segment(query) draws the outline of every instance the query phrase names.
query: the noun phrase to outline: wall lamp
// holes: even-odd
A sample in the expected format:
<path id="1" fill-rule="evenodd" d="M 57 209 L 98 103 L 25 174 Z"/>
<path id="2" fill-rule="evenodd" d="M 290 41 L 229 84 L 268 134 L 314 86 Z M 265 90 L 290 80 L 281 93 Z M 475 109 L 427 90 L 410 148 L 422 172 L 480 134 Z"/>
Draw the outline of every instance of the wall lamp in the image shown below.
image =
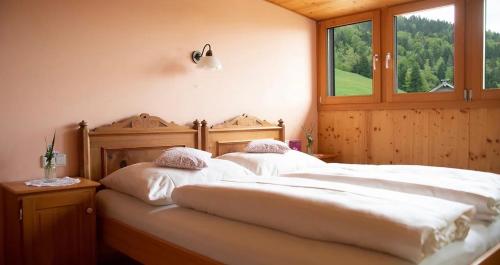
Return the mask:
<path id="1" fill-rule="evenodd" d="M 205 44 L 201 52 L 197 50 L 192 52 L 192 61 L 198 65 L 198 67 L 212 70 L 221 70 L 222 66 L 220 62 L 213 54 L 210 44 Z M 207 46 L 208 48 L 207 52 L 203 55 Z"/>

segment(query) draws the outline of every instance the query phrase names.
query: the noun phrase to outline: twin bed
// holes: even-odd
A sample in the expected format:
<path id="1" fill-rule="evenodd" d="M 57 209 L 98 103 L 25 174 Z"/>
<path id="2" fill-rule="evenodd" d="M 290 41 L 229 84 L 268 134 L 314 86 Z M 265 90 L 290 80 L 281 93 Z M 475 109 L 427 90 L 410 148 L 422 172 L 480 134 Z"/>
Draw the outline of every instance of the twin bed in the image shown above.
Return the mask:
<path id="1" fill-rule="evenodd" d="M 352 244 L 342 244 L 319 238 L 315 239 L 295 235 L 233 217 L 227 218 L 212 214 L 177 205 L 155 206 L 123 193 L 110 189 L 104 189 L 97 193 L 98 213 L 98 237 L 111 247 L 142 263 L 149 264 L 369 264 L 413 264 L 417 262 Z M 216 156 L 227 155 L 240 151 L 252 140 L 270 138 L 284 141 L 285 129 L 282 121 L 275 125 L 254 117 L 243 115 L 219 125 L 208 127 L 206 123 L 195 121 L 192 127 L 178 125 L 147 114 L 146 113 L 89 131 L 85 122 L 80 123 L 82 138 L 81 175 L 97 181 L 122 168 L 138 163 L 153 160 L 166 148 L 180 146 L 207 150 Z M 500 218 L 494 218 L 489 221 L 473 221 L 465 239 L 448 244 L 435 253 L 418 262 L 422 265 L 429 264 L 495 264 L 499 262 Z M 335 183 L 339 180 L 330 179 L 326 171 L 306 171 L 313 183 Z M 359 238 L 361 231 L 342 231 L 347 235 L 352 234 L 352 238 Z M 242 204 L 238 211 L 245 212 L 252 206 Z M 284 173 L 294 177 L 295 172 L 281 172 L 274 170 L 275 176 Z M 188 194 L 189 190 L 179 193 L 177 197 Z M 187 205 L 190 201 L 185 199 L 180 201 Z M 218 194 L 213 192 L 214 202 Z M 217 205 L 225 205 L 223 199 Z M 314 228 L 315 224 L 304 224 Z M 382 243 L 385 238 L 377 238 Z M 238 203 L 232 206 L 238 208 Z"/>

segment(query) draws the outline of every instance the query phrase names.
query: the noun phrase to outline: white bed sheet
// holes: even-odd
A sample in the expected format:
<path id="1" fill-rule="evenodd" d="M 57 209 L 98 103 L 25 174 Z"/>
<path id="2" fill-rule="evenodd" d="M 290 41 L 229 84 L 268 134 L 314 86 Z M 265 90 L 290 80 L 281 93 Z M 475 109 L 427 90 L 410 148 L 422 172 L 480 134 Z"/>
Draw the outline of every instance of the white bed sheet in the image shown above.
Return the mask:
<path id="1" fill-rule="evenodd" d="M 233 221 L 173 205 L 167 206 L 152 206 L 125 194 L 108 189 L 98 192 L 97 197 L 98 210 L 99 214 L 115 219 L 175 244 L 226 264 L 342 264 L 402 265 L 411 264 L 407 261 L 381 253 L 360 248 L 346 245 L 306 239 L 259 226 Z M 500 242 L 500 219 L 487 226 L 481 223 L 474 223 L 465 241 L 452 243 L 420 263 L 422 265 L 455 265 L 468 264 L 490 248 Z"/>

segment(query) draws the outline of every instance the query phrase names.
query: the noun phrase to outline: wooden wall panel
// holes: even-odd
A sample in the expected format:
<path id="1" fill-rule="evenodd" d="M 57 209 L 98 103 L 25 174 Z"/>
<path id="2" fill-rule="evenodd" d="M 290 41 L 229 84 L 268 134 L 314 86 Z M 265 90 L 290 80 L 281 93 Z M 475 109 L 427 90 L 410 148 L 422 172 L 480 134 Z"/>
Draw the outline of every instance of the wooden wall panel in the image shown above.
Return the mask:
<path id="1" fill-rule="evenodd" d="M 444 110 L 442 109 L 434 109 L 430 110 L 429 119 L 429 165 L 463 168 L 468 168 L 468 159 L 469 127 L 468 123 L 469 117 L 469 112 L 465 110 L 451 109 Z"/>
<path id="2" fill-rule="evenodd" d="M 369 150 L 370 163 L 383 164 L 428 164 L 428 147 L 429 133 L 428 128 L 429 112 L 424 110 L 384 110 L 382 111 L 371 111 L 372 129 L 368 137 L 371 144 Z"/>
<path id="3" fill-rule="evenodd" d="M 327 153 L 338 153 L 338 162 L 355 163 L 392 164 L 415 164 L 454 167 L 459 168 L 471 168 L 479 170 L 500 172 L 500 109 L 422 109 L 400 110 L 348 111 L 321 111 L 319 117 L 319 151 Z"/>
<path id="4" fill-rule="evenodd" d="M 394 135 L 393 142 L 393 164 L 404 164 L 408 161 L 413 161 L 414 141 L 415 137 L 414 136 L 414 124 L 413 119 L 414 115 L 412 115 L 411 111 L 405 110 L 400 110 L 392 112 L 393 134 Z M 377 141 L 374 138 L 373 141 Z"/>
<path id="5" fill-rule="evenodd" d="M 500 108 L 493 109 L 479 109 L 470 111 L 470 129 L 469 162 L 469 167 L 473 169 L 496 172 L 500 172 Z"/>
<path id="6" fill-rule="evenodd" d="M 367 131 L 367 112 L 361 111 L 345 111 L 343 112 L 330 112 L 320 113 L 322 122 L 319 123 L 319 142 L 324 144 L 319 145 L 319 151 L 323 153 L 336 153 L 341 160 L 350 163 L 366 163 L 368 147 L 366 129 Z M 334 124 L 339 126 L 333 126 Z"/>
<path id="7" fill-rule="evenodd" d="M 413 155 L 411 162 L 414 164 L 424 165 L 429 164 L 429 122 L 430 116 L 428 110 L 411 110 L 415 113 L 410 117 L 412 117 L 413 131 Z"/>
<path id="8" fill-rule="evenodd" d="M 370 127 L 368 132 L 367 132 L 370 137 L 368 156 L 368 163 L 379 164 L 388 164 L 392 163 L 393 159 L 393 141 L 394 137 L 393 130 L 393 122 L 391 113 L 388 111 L 372 111 L 371 114 L 371 122 Z"/>

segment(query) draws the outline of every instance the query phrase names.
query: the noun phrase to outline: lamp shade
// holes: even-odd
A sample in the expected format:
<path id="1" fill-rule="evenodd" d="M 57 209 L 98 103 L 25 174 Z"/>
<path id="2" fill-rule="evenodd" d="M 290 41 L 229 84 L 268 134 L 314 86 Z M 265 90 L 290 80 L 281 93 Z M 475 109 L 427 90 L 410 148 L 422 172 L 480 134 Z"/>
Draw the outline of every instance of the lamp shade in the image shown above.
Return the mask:
<path id="1" fill-rule="evenodd" d="M 214 56 L 212 55 L 208 55 L 206 56 L 202 56 L 199 61 L 197 65 L 199 66 L 197 67 L 213 70 L 220 70 L 222 69 L 222 65 L 218 59 Z"/>

